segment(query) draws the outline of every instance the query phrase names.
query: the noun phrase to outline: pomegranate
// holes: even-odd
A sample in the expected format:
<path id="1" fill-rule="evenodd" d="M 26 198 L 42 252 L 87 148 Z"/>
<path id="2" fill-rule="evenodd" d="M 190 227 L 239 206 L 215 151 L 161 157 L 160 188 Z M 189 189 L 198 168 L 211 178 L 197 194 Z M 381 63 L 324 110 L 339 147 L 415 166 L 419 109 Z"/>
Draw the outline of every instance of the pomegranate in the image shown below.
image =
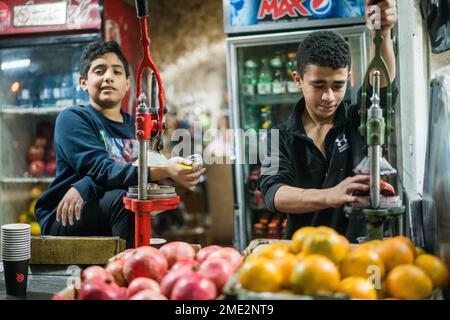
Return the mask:
<path id="1" fill-rule="evenodd" d="M 106 291 L 103 294 L 102 300 L 125 300 L 126 298 L 126 288 L 120 287 L 114 284 L 108 286 Z"/>
<path id="2" fill-rule="evenodd" d="M 194 260 L 181 260 L 179 261 L 178 261 L 172 266 L 170 270 L 175 270 L 179 269 L 183 267 L 188 267 L 195 271 L 200 265 L 200 263 L 198 261 Z"/>
<path id="3" fill-rule="evenodd" d="M 242 262 L 243 259 L 241 255 L 238 251 L 233 248 L 229 247 L 226 247 L 213 252 L 208 256 L 206 260 L 222 259 L 226 260 L 231 263 L 234 269 L 232 270 L 234 271 L 239 267 Z"/>
<path id="4" fill-rule="evenodd" d="M 159 285 L 155 280 L 147 278 L 140 277 L 135 279 L 129 284 L 126 294 L 127 298 L 129 298 L 139 292 L 144 290 L 148 290 L 155 291 L 161 293 L 161 289 Z"/>
<path id="5" fill-rule="evenodd" d="M 40 161 L 44 160 L 45 150 L 44 148 L 33 145 L 28 149 L 27 154 L 27 158 L 29 162 L 34 162 L 32 161 L 40 160 Z"/>
<path id="6" fill-rule="evenodd" d="M 143 277 L 153 279 L 160 282 L 163 277 L 166 273 L 168 269 L 168 264 L 163 254 L 156 249 L 148 247 L 140 247 L 133 252 L 130 257 L 126 259 L 123 267 L 125 279 L 129 283 L 136 278 Z"/>
<path id="7" fill-rule="evenodd" d="M 50 160 L 46 165 L 45 170 L 47 174 L 52 176 L 56 174 L 56 161 L 54 160 Z"/>
<path id="8" fill-rule="evenodd" d="M 190 274 L 195 273 L 190 266 L 185 266 L 178 268 L 179 269 L 169 271 L 164 277 L 160 283 L 161 291 L 166 297 L 171 297 L 172 290 L 175 284 L 181 276 L 188 274 Z"/>
<path id="9" fill-rule="evenodd" d="M 109 284 L 99 280 L 90 280 L 90 281 L 83 283 L 80 291 L 79 292 L 79 298 L 82 300 L 121 300 L 125 299 L 125 295 L 126 289 L 120 287 L 113 283 Z"/>
<path id="10" fill-rule="evenodd" d="M 38 137 L 40 136 L 36 137 L 35 141 L 34 141 L 33 145 L 40 148 L 44 148 L 44 150 L 47 146 L 47 139 L 44 137 Z"/>
<path id="11" fill-rule="evenodd" d="M 147 289 L 145 290 L 140 291 L 128 299 L 131 300 L 167 300 L 167 298 L 159 292 Z"/>
<path id="12" fill-rule="evenodd" d="M 83 283 L 92 281 L 96 281 L 103 282 L 107 284 L 115 283 L 114 282 L 114 278 L 112 274 L 108 272 L 103 268 L 99 266 L 91 266 L 87 268 L 81 273 L 81 280 Z"/>
<path id="13" fill-rule="evenodd" d="M 47 152 L 47 161 L 57 160 L 56 159 L 56 154 L 53 148 L 50 148 Z"/>
<path id="14" fill-rule="evenodd" d="M 28 171 L 30 175 L 35 176 L 40 176 L 44 174 L 45 169 L 45 165 L 43 161 L 39 160 L 34 160 L 29 164 Z"/>
<path id="15" fill-rule="evenodd" d="M 211 300 L 216 298 L 217 294 L 217 290 L 215 284 L 205 276 L 195 273 L 187 274 L 180 277 L 176 282 L 173 288 L 171 295 L 171 300 Z"/>
<path id="16" fill-rule="evenodd" d="M 185 242 L 176 241 L 165 244 L 159 250 L 163 253 L 167 260 L 170 268 L 178 261 L 185 260 L 193 260 L 196 254 L 194 249 L 191 246 L 191 245 Z"/>
<path id="17" fill-rule="evenodd" d="M 196 260 L 202 263 L 211 253 L 220 249 L 222 249 L 222 247 L 217 245 L 209 245 L 211 246 L 207 246 L 199 250 L 196 255 Z"/>
<path id="18" fill-rule="evenodd" d="M 217 259 L 208 260 L 204 261 L 200 266 L 199 271 L 198 269 L 198 274 L 206 276 L 209 279 L 215 284 L 218 292 L 220 293 L 223 287 L 228 280 L 232 275 L 234 271 L 234 266 L 228 261 L 224 259 L 215 258 Z"/>
<path id="19" fill-rule="evenodd" d="M 115 282 L 118 286 L 124 287 L 128 284 L 124 276 L 123 272 L 124 260 L 116 260 L 116 261 L 109 263 L 106 267 L 106 271 L 110 273 L 113 277 Z"/>

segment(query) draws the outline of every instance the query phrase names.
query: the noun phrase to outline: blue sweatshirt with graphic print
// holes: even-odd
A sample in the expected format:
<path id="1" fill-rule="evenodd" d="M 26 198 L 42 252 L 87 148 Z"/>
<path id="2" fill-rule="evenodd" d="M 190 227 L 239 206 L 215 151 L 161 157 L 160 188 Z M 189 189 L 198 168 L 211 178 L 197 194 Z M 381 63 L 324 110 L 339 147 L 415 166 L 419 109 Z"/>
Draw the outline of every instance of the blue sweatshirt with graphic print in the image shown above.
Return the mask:
<path id="1" fill-rule="evenodd" d="M 133 117 L 123 112 L 123 123 L 110 120 L 91 106 L 83 106 L 79 105 L 63 110 L 57 118 L 55 128 L 54 145 L 56 156 L 56 176 L 46 192 L 41 196 L 37 202 L 35 211 L 37 220 L 44 235 L 48 233 L 52 223 L 56 218 L 56 210 L 59 203 L 68 190 L 72 187 L 77 189 L 85 202 L 101 197 L 106 190 L 119 189 L 126 190 L 129 186 L 138 185 L 138 169 L 131 164 L 138 157 L 138 145 L 135 136 L 135 125 Z"/>

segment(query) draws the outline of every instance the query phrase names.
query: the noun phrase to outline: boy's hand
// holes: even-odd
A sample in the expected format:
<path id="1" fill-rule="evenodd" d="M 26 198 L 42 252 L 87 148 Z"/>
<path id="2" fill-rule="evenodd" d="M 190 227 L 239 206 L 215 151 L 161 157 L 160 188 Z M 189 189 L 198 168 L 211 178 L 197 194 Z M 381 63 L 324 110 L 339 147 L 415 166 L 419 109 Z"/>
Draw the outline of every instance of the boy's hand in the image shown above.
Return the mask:
<path id="1" fill-rule="evenodd" d="M 380 22 L 383 33 L 386 32 L 390 32 L 397 22 L 398 18 L 397 11 L 397 5 L 396 0 L 367 0 L 366 5 L 366 21 L 373 21 L 373 16 L 376 12 L 367 9 L 371 6 L 376 5 L 380 8 L 380 15 L 381 17 Z M 372 33 L 376 30 L 372 29 Z"/>
<path id="2" fill-rule="evenodd" d="M 205 168 L 198 169 L 196 164 L 189 160 L 185 159 L 181 157 L 175 157 L 170 159 L 169 160 L 170 164 L 168 168 L 167 167 L 169 178 L 170 178 L 180 184 L 188 188 L 195 186 L 199 183 L 200 176 L 206 172 Z M 192 170 L 190 169 L 183 168 L 180 164 L 188 166 L 192 166 Z"/>
<path id="3" fill-rule="evenodd" d="M 81 209 L 84 201 L 77 189 L 71 187 L 64 196 L 57 208 L 56 221 L 61 222 L 63 226 L 66 226 L 68 221 L 70 225 L 74 225 L 74 217 L 76 217 L 76 220 L 80 220 L 81 213 Z"/>
<path id="4" fill-rule="evenodd" d="M 353 203 L 358 201 L 358 197 L 351 195 L 353 191 L 359 190 L 362 191 L 368 191 L 370 178 L 368 175 L 360 175 L 356 176 L 347 178 L 340 183 L 334 187 L 326 190 L 326 201 L 329 207 L 336 208 L 340 207 L 347 204 Z"/>

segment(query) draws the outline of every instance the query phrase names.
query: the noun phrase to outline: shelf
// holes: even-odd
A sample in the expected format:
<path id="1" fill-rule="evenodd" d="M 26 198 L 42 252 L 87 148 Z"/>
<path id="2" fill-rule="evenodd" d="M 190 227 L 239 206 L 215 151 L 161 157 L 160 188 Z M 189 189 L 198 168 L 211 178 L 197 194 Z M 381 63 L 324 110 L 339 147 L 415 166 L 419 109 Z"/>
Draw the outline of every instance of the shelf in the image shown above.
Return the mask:
<path id="1" fill-rule="evenodd" d="M 245 102 L 249 104 L 259 105 L 270 104 L 270 105 L 275 104 L 295 104 L 301 98 L 302 94 L 301 93 L 297 93 L 295 94 L 291 94 L 269 95 L 264 95 L 244 96 L 244 98 Z"/>
<path id="2" fill-rule="evenodd" d="M 36 115 L 54 115 L 58 114 L 63 110 L 67 108 L 67 107 L 46 106 L 40 107 L 21 107 L 9 105 L 3 105 L 0 109 L 0 113 L 4 114 L 19 115 L 25 115 L 29 114 Z"/>
<path id="3" fill-rule="evenodd" d="M 2 177 L 0 180 L 1 183 L 51 183 L 54 179 L 54 177 Z"/>

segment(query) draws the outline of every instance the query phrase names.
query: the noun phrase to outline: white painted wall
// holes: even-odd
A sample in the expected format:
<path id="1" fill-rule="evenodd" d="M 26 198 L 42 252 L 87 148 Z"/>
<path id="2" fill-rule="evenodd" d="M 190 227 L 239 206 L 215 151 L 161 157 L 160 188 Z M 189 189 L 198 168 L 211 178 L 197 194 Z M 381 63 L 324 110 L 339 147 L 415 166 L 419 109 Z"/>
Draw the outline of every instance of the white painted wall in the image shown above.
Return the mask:
<path id="1" fill-rule="evenodd" d="M 429 102 L 429 83 L 442 69 L 450 66 L 450 50 L 436 55 L 432 53 L 429 43 L 427 25 L 422 19 L 419 6 L 420 0 L 413 1 L 398 1 L 398 48 L 399 70 L 400 101 L 398 110 L 397 121 L 400 125 L 401 142 L 398 156 L 402 164 L 399 171 L 405 188 L 411 200 L 420 199 L 423 191 L 423 184 L 428 126 Z"/>
<path id="2" fill-rule="evenodd" d="M 419 0 L 412 1 L 398 1 L 398 46 L 400 102 L 397 108 L 397 117 L 399 117 L 401 129 L 400 131 L 401 137 L 399 141 L 398 158 L 402 159 L 399 171 L 402 181 L 410 200 L 420 199 L 423 189 L 423 183 L 428 125 L 429 83 L 429 43 L 425 25 L 420 13 Z"/>

